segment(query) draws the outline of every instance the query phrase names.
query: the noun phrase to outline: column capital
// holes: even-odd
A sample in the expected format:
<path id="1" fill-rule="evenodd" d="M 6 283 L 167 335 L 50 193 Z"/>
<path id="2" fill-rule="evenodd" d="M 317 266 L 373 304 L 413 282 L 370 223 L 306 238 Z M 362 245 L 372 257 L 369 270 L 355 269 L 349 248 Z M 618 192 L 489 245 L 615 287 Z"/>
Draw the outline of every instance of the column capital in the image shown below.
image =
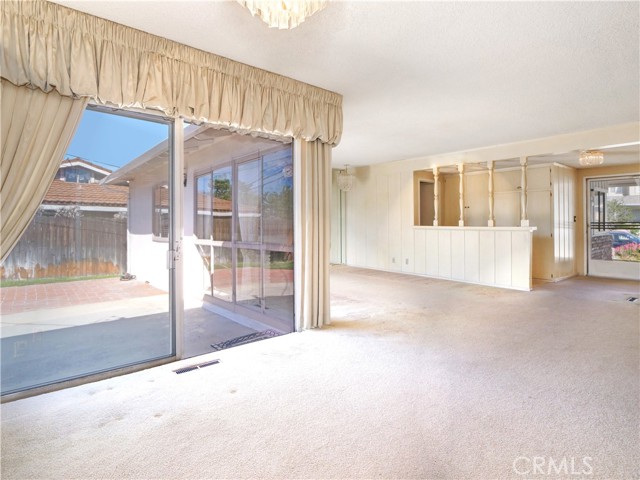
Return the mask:
<path id="1" fill-rule="evenodd" d="M 457 167 L 459 173 L 464 173 L 464 169 L 465 165 L 462 163 L 460 164 L 458 164 Z"/>
<path id="2" fill-rule="evenodd" d="M 527 166 L 528 162 L 528 157 L 520 157 L 520 165 L 523 166 Z"/>
<path id="3" fill-rule="evenodd" d="M 439 168 L 438 166 L 434 166 L 433 169 L 433 174 L 434 176 L 438 176 L 439 174 Z"/>
<path id="4" fill-rule="evenodd" d="M 489 170 L 493 170 L 494 168 L 494 161 L 492 160 L 490 160 L 485 163 L 487 163 L 487 167 Z"/>

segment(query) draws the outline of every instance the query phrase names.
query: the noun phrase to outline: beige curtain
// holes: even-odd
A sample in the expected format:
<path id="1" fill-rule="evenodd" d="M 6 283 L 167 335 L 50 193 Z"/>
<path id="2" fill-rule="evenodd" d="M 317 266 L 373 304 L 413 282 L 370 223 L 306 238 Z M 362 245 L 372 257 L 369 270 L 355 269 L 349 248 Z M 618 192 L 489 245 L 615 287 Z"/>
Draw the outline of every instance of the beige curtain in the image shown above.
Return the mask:
<path id="1" fill-rule="evenodd" d="M 88 96 L 103 104 L 109 103 L 121 107 L 142 107 L 162 110 L 165 114 L 197 121 L 203 121 L 244 131 L 273 133 L 312 141 L 318 139 L 333 146 L 339 143 L 342 130 L 342 99 L 341 95 L 183 45 L 55 4 L 40 0 L 30 1 L 2 0 L 0 4 L 2 37 L 0 44 L 0 71 L 3 77 L 18 85 L 31 85 L 45 91 L 55 90 L 65 96 Z"/>
<path id="2" fill-rule="evenodd" d="M 35 214 L 51 183 L 67 149 L 87 103 L 86 99 L 75 99 L 63 96 L 54 91 L 47 93 L 25 87 L 18 87 L 3 79 L 0 84 L 1 133 L 0 158 L 0 247 L 1 259 L 4 260 L 29 224 Z"/>
<path id="3" fill-rule="evenodd" d="M 296 246 L 294 251 L 295 287 L 295 314 L 297 331 L 312 328 L 321 327 L 330 323 L 329 287 L 330 213 L 331 179 L 331 146 L 318 141 L 311 142 L 296 141 L 294 152 L 295 159 L 294 170 L 294 205 Z"/>

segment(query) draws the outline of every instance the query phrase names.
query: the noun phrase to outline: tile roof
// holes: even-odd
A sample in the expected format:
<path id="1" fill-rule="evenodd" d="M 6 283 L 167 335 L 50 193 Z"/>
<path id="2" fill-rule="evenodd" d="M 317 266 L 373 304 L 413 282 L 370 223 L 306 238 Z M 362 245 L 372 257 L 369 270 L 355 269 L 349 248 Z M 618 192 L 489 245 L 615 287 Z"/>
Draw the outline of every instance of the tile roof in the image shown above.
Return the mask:
<path id="1" fill-rule="evenodd" d="M 102 185 L 95 183 L 75 183 L 58 180 L 54 180 L 43 200 L 43 204 L 72 205 L 83 205 L 104 206 L 127 207 L 129 186 Z"/>
<path id="2" fill-rule="evenodd" d="M 228 200 L 217 197 L 213 197 L 213 211 L 232 212 L 232 202 Z M 197 202 L 198 210 L 209 210 L 211 207 L 211 202 L 212 198 L 210 194 L 207 194 L 202 192 L 198 192 L 197 197 Z"/>

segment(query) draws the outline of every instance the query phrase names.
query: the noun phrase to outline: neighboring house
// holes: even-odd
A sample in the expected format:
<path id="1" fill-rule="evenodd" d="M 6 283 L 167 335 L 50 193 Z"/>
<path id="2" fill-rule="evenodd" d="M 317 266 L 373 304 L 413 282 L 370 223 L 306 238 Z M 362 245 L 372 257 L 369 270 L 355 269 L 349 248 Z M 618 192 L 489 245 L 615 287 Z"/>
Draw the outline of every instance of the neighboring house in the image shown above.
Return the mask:
<path id="1" fill-rule="evenodd" d="M 86 216 L 97 218 L 112 218 L 116 215 L 121 216 L 126 216 L 127 210 L 129 188 L 125 186 L 107 186 L 94 183 L 71 183 L 55 178 L 46 194 L 40 207 L 40 213 L 47 215 L 51 215 L 64 209 L 72 208 Z"/>
<path id="2" fill-rule="evenodd" d="M 34 218 L 24 234 L 0 267 L 0 277 L 14 279 L 43 278 L 54 276 L 86 276 L 123 273 L 126 269 L 127 245 L 126 232 L 129 190 L 128 186 L 101 185 L 97 182 L 111 172 L 81 159 L 74 159 L 61 165 Z"/>
<path id="3" fill-rule="evenodd" d="M 62 181 L 80 183 L 97 183 L 108 175 L 113 171 L 97 165 L 78 157 L 64 159 L 59 168 L 55 178 Z"/>
<path id="4" fill-rule="evenodd" d="M 128 186 L 108 186 L 99 185 L 99 182 L 111 174 L 112 170 L 99 166 L 81 158 L 76 157 L 63 160 L 49 189 L 44 198 L 40 208 L 40 213 L 45 215 L 72 208 L 86 216 L 105 218 L 115 215 L 126 215 L 128 200 Z"/>

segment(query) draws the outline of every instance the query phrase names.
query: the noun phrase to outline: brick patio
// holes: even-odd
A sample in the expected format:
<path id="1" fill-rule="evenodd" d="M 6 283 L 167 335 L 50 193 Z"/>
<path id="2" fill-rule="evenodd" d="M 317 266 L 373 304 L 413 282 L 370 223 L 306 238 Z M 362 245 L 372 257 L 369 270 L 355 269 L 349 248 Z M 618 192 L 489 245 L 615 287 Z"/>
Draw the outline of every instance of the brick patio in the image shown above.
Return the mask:
<path id="1" fill-rule="evenodd" d="M 141 281 L 134 280 L 128 281 L 121 281 L 117 278 L 101 279 L 67 282 L 0 288 L 0 313 L 6 315 L 49 308 L 56 308 L 143 297 L 166 294 L 167 293 Z"/>

